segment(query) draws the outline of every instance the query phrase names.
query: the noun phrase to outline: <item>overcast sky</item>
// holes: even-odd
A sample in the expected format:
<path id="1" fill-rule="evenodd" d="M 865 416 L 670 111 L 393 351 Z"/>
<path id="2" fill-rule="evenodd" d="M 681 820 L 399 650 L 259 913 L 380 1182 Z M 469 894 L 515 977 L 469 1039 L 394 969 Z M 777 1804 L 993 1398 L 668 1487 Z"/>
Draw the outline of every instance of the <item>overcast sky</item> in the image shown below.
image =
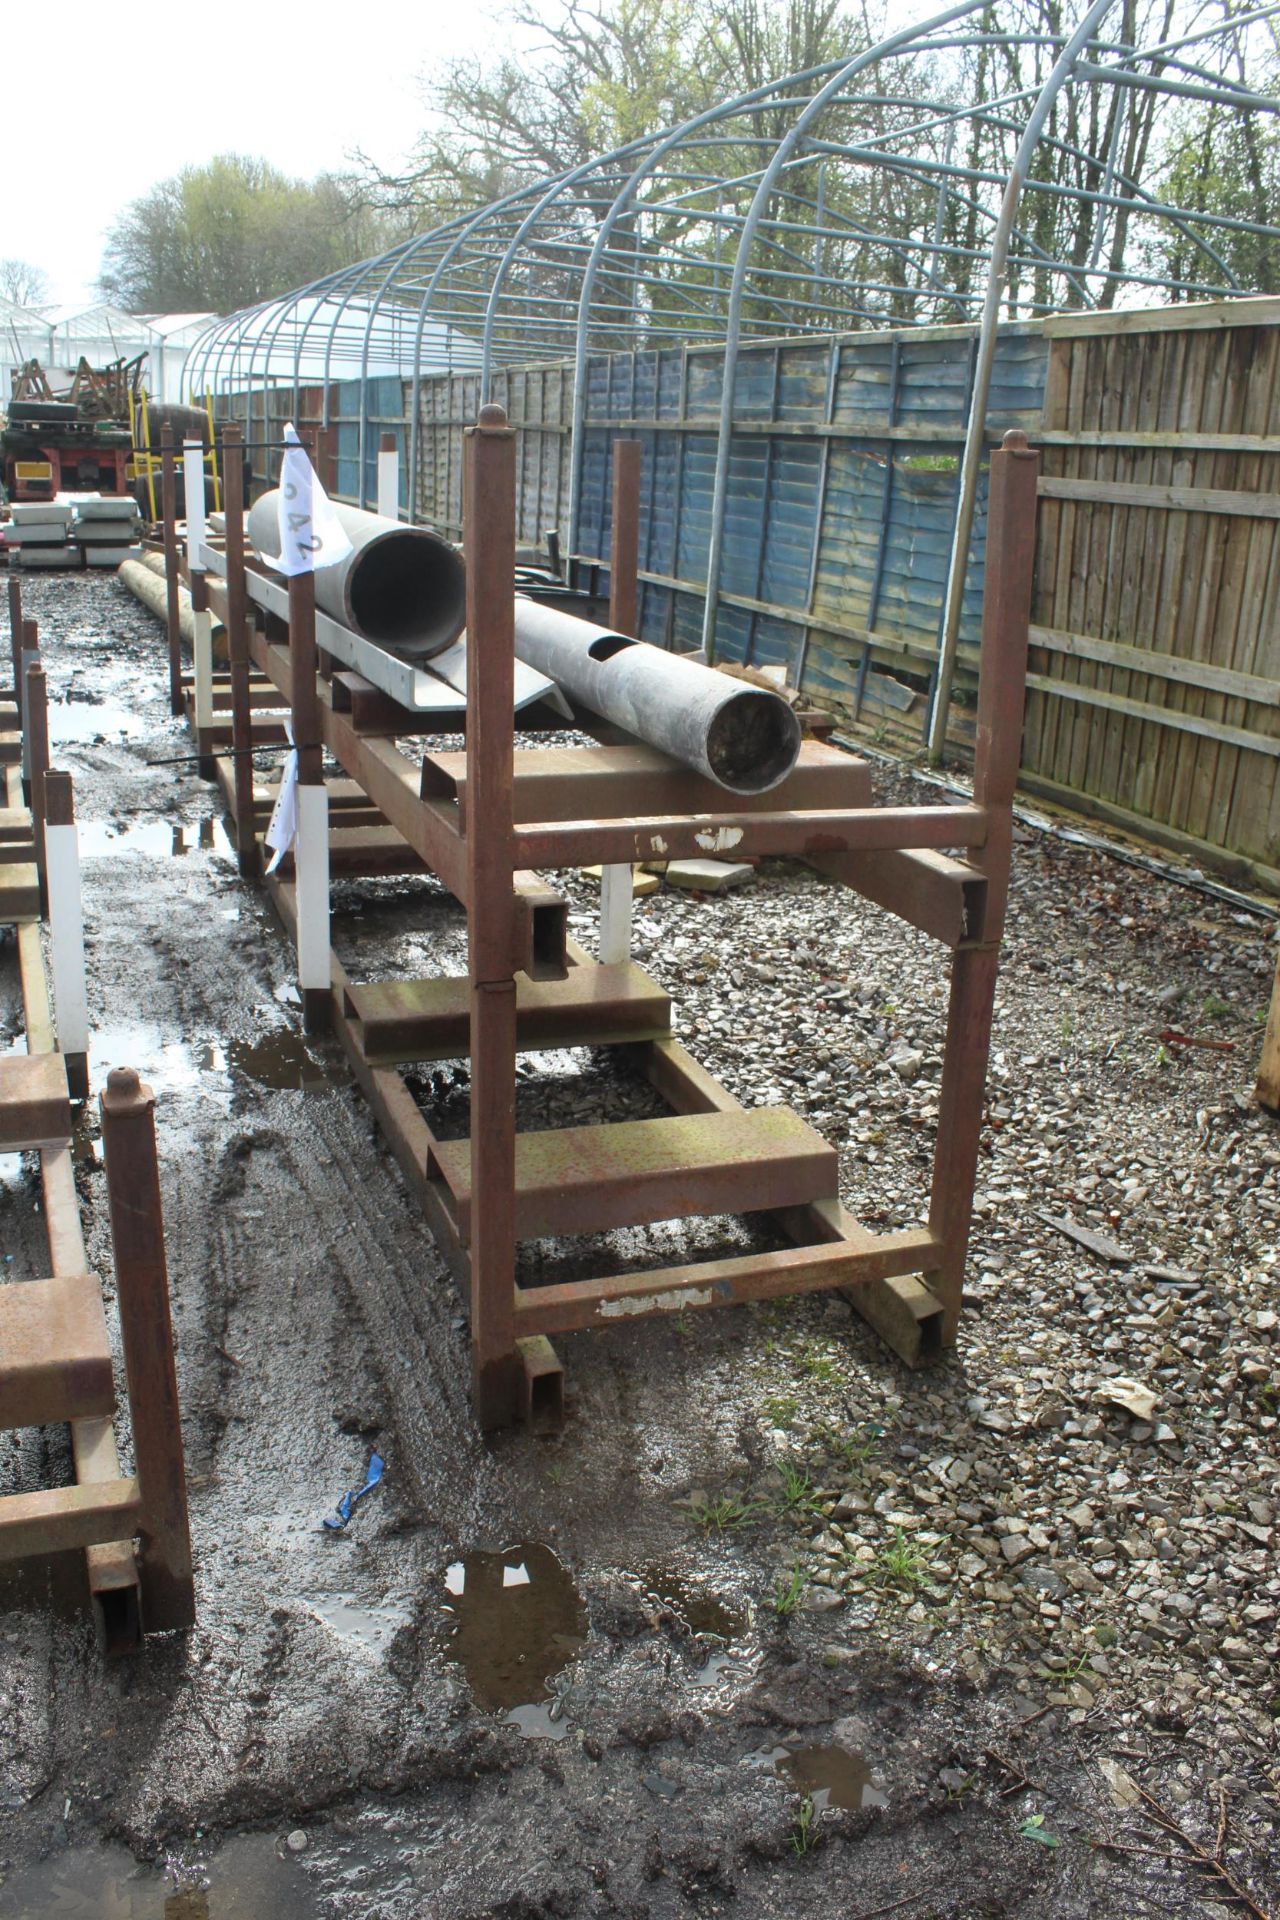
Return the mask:
<path id="1" fill-rule="evenodd" d="M 496 32 L 483 1 L 375 0 L 362 8 L 329 0 L 217 0 L 216 6 L 154 5 L 134 14 L 123 38 L 99 3 L 63 0 L 44 38 L 28 13 L 26 27 L 5 37 L 2 121 L 10 164 L 0 206 L 0 257 L 17 257 L 45 269 L 58 304 L 92 303 L 105 231 L 126 204 L 183 167 L 229 150 L 262 157 L 293 176 L 342 169 L 350 152 L 360 147 L 390 168 L 404 155 L 423 119 L 415 80 L 432 61 L 493 41 Z"/>
<path id="2" fill-rule="evenodd" d="M 417 82 L 434 64 L 467 51 L 497 52 L 505 31 L 497 22 L 502 0 L 318 0 L 218 0 L 213 5 L 154 5 L 130 16 L 133 26 L 123 40 L 98 0 L 59 0 L 51 39 L 25 30 L 9 34 L 3 58 L 1 120 L 10 165 L 0 204 L 0 258 L 17 257 L 45 270 L 57 305 L 94 304 L 105 232 L 127 204 L 184 167 L 230 151 L 264 158 L 292 177 L 341 170 L 359 149 L 391 171 L 403 160 L 424 120 Z M 894 27 L 934 11 L 928 0 L 890 0 L 887 17 Z M 556 13 L 555 0 L 543 0 L 544 17 Z"/>

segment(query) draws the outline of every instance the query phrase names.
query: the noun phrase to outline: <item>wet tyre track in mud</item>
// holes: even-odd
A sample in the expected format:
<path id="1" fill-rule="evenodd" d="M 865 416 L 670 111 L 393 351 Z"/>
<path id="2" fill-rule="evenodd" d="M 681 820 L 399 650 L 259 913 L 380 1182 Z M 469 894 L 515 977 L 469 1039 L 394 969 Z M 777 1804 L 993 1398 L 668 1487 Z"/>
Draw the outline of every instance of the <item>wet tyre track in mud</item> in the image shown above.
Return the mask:
<path id="1" fill-rule="evenodd" d="M 0 1916 L 24 1912 L 64 1849 L 119 1872 L 121 1843 L 184 1874 L 210 1867 L 213 1920 L 251 1884 L 274 1887 L 282 1834 L 301 1825 L 308 1841 L 273 1894 L 274 1911 L 356 1920 L 487 1920 L 487 1916 L 857 1915 L 883 1909 L 947 1917 L 1209 1913 L 1182 1874 L 1159 1895 L 1083 1837 L 1099 1830 L 1097 1781 L 1050 1724 L 1019 1725 L 1030 1703 L 996 1685 L 983 1694 L 914 1654 L 822 1657 L 839 1635 L 821 1615 L 776 1616 L 762 1601 L 773 1575 L 746 1537 L 693 1541 L 680 1496 L 720 1482 L 751 1453 L 751 1384 L 742 1345 L 762 1339 L 739 1314 L 706 1316 L 691 1337 L 657 1324 L 564 1342 L 573 1411 L 565 1438 L 549 1445 L 512 1433 L 483 1446 L 471 1427 L 460 1307 L 437 1252 L 334 1052 L 316 1044 L 326 1083 L 309 1092 L 263 1086 L 226 1064 L 227 1050 L 295 1025 L 287 941 L 218 848 L 168 858 L 108 853 L 84 866 L 96 1087 L 119 1057 L 154 1081 L 197 1565 L 199 1626 L 188 1642 L 153 1642 L 139 1660 L 104 1666 L 74 1610 L 16 1604 L 0 1614 Z M 214 810 L 193 766 L 147 767 L 188 749 L 166 706 L 161 633 L 112 579 L 33 582 L 26 609 L 40 621 L 53 700 L 71 694 L 74 735 L 52 757 L 72 771 L 83 821 L 201 820 Z M 447 1650 L 442 1578 L 455 1553 L 520 1539 L 546 1540 L 564 1556 L 587 1606 L 591 1638 L 569 1671 L 561 1738 L 529 1740 L 475 1709 Z M 807 1850 L 796 1796 L 750 1758 L 801 1735 L 865 1750 L 888 1807 L 829 1816 Z M 941 1793 L 936 1777 L 963 1753 L 1013 1742 L 1028 1779 L 1046 1784 L 1053 1824 L 1073 1841 L 1055 1853 L 1019 1838 L 998 1778 L 985 1792 Z M 644 1594 L 640 1571 L 662 1563 L 751 1616 L 729 1670 L 705 1685 L 709 1644 Z M 318 1517 L 361 1478 L 372 1446 L 387 1456 L 388 1477 L 341 1540 L 320 1534 Z M 100 1172 L 88 1158 L 79 1172 L 91 1259 L 110 1272 Z M 16 1233 L 21 1196 L 4 1188 L 0 1225 Z M 105 699 L 100 744 L 82 717 Z M 126 689 L 129 739 L 112 737 Z M 262 1835 L 217 1849 L 238 1825 Z"/>

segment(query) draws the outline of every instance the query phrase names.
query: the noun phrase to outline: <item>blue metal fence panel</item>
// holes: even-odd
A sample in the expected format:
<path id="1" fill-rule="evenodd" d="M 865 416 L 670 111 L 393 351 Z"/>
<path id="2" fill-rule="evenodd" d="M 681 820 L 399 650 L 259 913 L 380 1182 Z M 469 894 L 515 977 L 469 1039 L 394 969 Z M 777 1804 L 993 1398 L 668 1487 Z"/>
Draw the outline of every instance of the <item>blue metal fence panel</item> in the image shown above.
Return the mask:
<path id="1" fill-rule="evenodd" d="M 833 386 L 829 340 L 744 346 L 735 371 L 734 419 L 751 430 L 732 435 L 726 498 L 716 646 L 725 658 L 804 665 L 807 683 L 831 696 L 854 686 L 869 624 L 878 655 L 896 658 L 902 671 L 925 678 L 937 649 L 957 501 L 960 458 L 973 374 L 974 335 L 950 332 L 931 336 L 869 334 L 840 341 Z M 706 425 L 719 415 L 723 352 L 700 347 L 590 357 L 582 467 L 578 552 L 608 562 L 612 447 L 616 430 L 642 439 L 641 570 L 657 577 L 643 586 L 640 624 L 645 637 L 682 648 L 699 645 L 718 440 Z M 1041 414 L 1048 344 L 1035 328 L 1002 333 L 997 346 L 989 407 L 990 429 L 1035 425 Z M 981 478 L 962 613 L 961 643 L 976 641 L 980 627 L 986 530 L 986 472 Z M 652 429 L 597 424 L 608 420 L 661 422 Z M 830 433 L 796 434 L 795 426 L 824 427 L 829 411 Z M 788 621 L 781 608 L 810 618 Z"/>

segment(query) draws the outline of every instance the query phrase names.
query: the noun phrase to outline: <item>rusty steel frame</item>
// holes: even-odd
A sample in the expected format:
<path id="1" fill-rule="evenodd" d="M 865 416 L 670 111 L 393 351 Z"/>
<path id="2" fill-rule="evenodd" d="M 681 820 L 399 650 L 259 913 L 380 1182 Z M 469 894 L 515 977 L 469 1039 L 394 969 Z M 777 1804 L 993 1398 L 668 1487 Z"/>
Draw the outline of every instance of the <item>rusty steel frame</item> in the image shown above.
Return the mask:
<path id="1" fill-rule="evenodd" d="M 131 1070 L 116 1070 L 102 1102 L 102 1125 L 117 1291 L 136 1464 L 133 1475 L 122 1475 L 113 1434 L 111 1360 L 99 1284 L 89 1266 L 75 1187 L 68 1061 L 58 1050 L 37 916 L 16 928 L 27 1052 L 43 1094 L 8 1117 L 23 1136 L 17 1144 L 38 1156 L 50 1277 L 11 1283 L 5 1359 L 15 1371 L 0 1399 L 0 1418 L 6 1426 L 45 1424 L 68 1417 L 59 1408 L 78 1408 L 70 1423 L 76 1484 L 0 1500 L 0 1561 L 83 1547 L 100 1641 L 109 1652 L 127 1652 L 145 1632 L 190 1627 L 195 1617 L 181 1433 L 178 1414 L 152 1101 Z M 19 767 L 3 768 L 4 809 L 29 822 L 30 849 L 43 871 L 42 823 L 47 809 L 55 826 L 75 818 L 70 775 L 50 770 L 43 668 L 36 658 L 27 669 L 24 701 L 32 769 L 30 811 L 24 809 Z M 22 620 L 20 594 L 10 594 L 10 613 L 31 654 L 39 651 L 34 623 Z"/>
<path id="2" fill-rule="evenodd" d="M 864 764 L 812 743 L 782 790 L 737 801 L 644 747 L 514 749 L 513 698 L 514 439 L 500 407 L 487 406 L 466 437 L 468 700 L 465 753 L 424 752 L 418 766 L 386 730 L 386 716 L 327 661 L 275 619 L 251 616 L 243 550 L 228 526 L 226 582 L 207 586 L 233 645 L 294 707 L 387 827 L 468 911 L 468 978 L 361 987 L 330 953 L 329 1024 L 421 1204 L 469 1307 L 473 1402 L 482 1428 L 559 1409 L 562 1376 L 546 1336 L 653 1315 L 839 1287 L 893 1349 L 913 1365 L 936 1357 L 957 1339 L 1012 842 L 1012 801 L 1020 746 L 1039 457 L 1017 432 L 993 456 L 973 802 L 953 806 L 875 807 Z M 834 1151 L 785 1109 L 746 1110 L 671 1037 L 669 1001 L 638 967 L 601 964 L 562 934 L 535 987 L 531 912 L 521 913 L 522 891 L 541 884 L 526 868 L 618 863 L 710 852 L 794 854 L 937 940 L 951 955 L 951 981 L 929 1216 L 924 1226 L 874 1235 L 840 1205 Z M 518 1239 L 677 1215 L 756 1210 L 792 1244 L 778 1251 L 532 1288 L 517 1283 Z M 534 1044 L 618 1046 L 680 1119 L 547 1135 L 516 1134 L 516 1052 Z M 437 1140 L 397 1066 L 467 1052 L 472 1062 L 469 1140 Z M 615 452 L 614 620 L 625 619 L 639 505 L 626 442 Z M 266 882 L 285 927 L 296 929 L 296 894 L 286 874 Z M 256 808 L 250 800 L 241 846 L 256 866 Z"/>

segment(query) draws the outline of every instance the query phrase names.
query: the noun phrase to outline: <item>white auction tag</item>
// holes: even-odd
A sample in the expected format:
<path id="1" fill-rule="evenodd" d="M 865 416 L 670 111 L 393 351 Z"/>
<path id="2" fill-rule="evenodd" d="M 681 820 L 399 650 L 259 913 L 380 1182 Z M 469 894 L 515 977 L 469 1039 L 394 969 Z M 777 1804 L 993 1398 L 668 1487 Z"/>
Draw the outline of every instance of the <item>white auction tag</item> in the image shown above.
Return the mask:
<path id="1" fill-rule="evenodd" d="M 273 873 L 293 846 L 297 833 L 297 801 L 299 762 L 297 748 L 292 747 L 287 756 L 269 824 L 264 837 L 266 844 L 275 851 L 266 872 Z M 286 717 L 284 724 L 291 743 L 293 738 L 291 724 Z"/>
<path id="2" fill-rule="evenodd" d="M 281 472 L 279 494 L 280 555 L 272 564 L 277 571 L 290 577 L 336 564 L 352 551 L 352 543 L 344 531 L 291 422 L 283 429 L 286 445 Z"/>

